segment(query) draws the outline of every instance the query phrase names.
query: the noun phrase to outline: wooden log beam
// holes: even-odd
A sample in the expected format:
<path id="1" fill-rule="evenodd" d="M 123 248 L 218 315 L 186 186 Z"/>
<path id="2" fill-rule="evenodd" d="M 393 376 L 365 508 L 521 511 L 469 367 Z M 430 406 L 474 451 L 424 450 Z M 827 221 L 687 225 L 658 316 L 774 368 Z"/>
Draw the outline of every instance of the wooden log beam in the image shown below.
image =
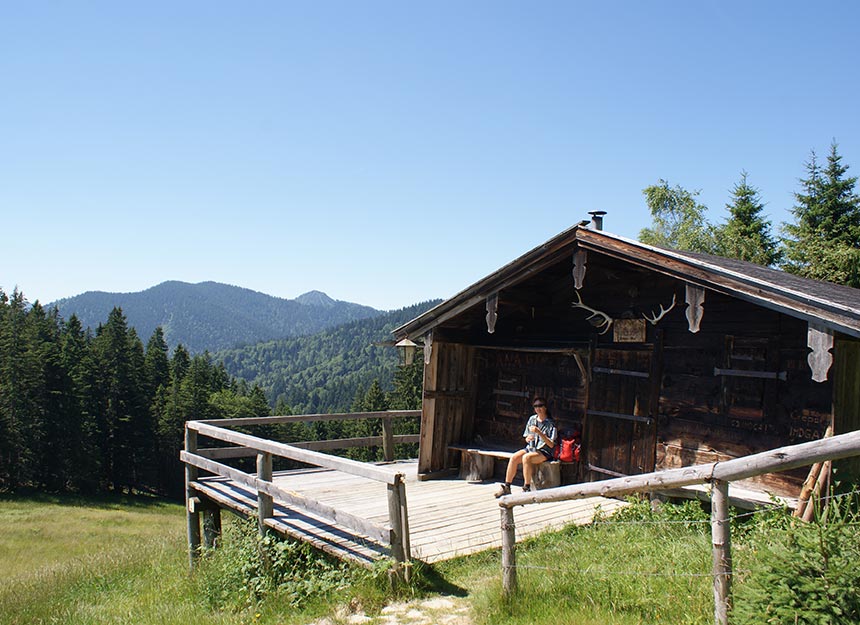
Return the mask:
<path id="1" fill-rule="evenodd" d="M 720 625 L 727 625 L 731 604 L 732 557 L 731 556 L 728 482 L 720 480 L 715 480 L 712 485 L 711 496 L 711 520 L 713 555 L 713 588 L 715 612 L 715 624 Z"/>
<path id="2" fill-rule="evenodd" d="M 192 570 L 199 554 L 201 539 L 201 534 L 199 513 L 194 508 L 192 502 L 194 495 L 192 484 L 198 477 L 198 468 L 186 463 L 185 472 L 186 524 L 189 555 L 189 565 Z M 186 426 L 185 431 L 185 449 L 187 453 L 194 454 L 197 450 L 197 432 Z"/>
<path id="3" fill-rule="evenodd" d="M 502 569 L 503 589 L 504 595 L 511 596 L 517 589 L 516 550 L 516 540 L 514 514 L 512 508 L 501 507 L 502 558 Z"/>
<path id="4" fill-rule="evenodd" d="M 402 512 L 400 482 L 399 480 L 394 484 L 387 485 L 388 493 L 389 523 L 391 528 L 389 542 L 391 549 L 391 555 L 394 561 L 394 566 L 392 572 L 392 585 L 396 586 L 398 582 L 405 581 L 405 574 L 402 567 L 407 561 L 406 555 L 404 549 L 403 519 Z"/>
<path id="5" fill-rule="evenodd" d="M 265 535 L 266 531 L 266 519 L 271 518 L 274 513 L 273 497 L 260 487 L 264 484 L 272 484 L 272 454 L 267 452 L 262 452 L 257 455 L 257 485 L 258 492 L 257 496 L 258 528 L 261 535 Z"/>
<path id="6" fill-rule="evenodd" d="M 312 441 L 290 442 L 289 445 L 302 449 L 311 449 L 317 451 L 374 446 L 383 446 L 383 436 L 368 437 L 335 439 L 319 441 Z M 199 448 L 197 454 L 210 459 L 222 459 L 252 457 L 257 455 L 257 450 L 242 447 L 219 447 L 215 448 Z M 393 444 L 402 444 L 419 443 L 420 434 L 401 434 L 393 436 Z"/>
<path id="7" fill-rule="evenodd" d="M 382 437 L 383 457 L 385 461 L 390 462 L 394 460 L 394 437 L 392 420 L 389 418 L 384 418 L 382 421 Z"/>
<path id="8" fill-rule="evenodd" d="M 335 524 L 351 529 L 372 539 L 382 544 L 389 544 L 390 536 L 390 528 L 376 524 L 370 521 L 338 509 L 313 499 L 280 488 L 274 484 L 259 480 L 253 475 L 248 474 L 229 466 L 183 452 L 181 460 L 211 473 L 225 477 L 250 488 L 267 494 L 288 505 L 294 506 L 308 511 Z"/>
<path id="9" fill-rule="evenodd" d="M 274 455 L 317 466 L 342 471 L 346 473 L 390 484 L 394 483 L 396 473 L 389 470 L 350 459 L 337 457 L 311 450 L 301 449 L 291 445 L 268 440 L 258 437 L 221 428 L 199 421 L 190 421 L 185 425 L 188 429 L 213 439 L 220 440 L 253 449 L 259 452 L 267 452 Z"/>
<path id="10" fill-rule="evenodd" d="M 590 483 L 565 486 L 545 491 L 514 494 L 501 497 L 498 504 L 503 507 L 567 500 L 596 496 L 615 497 L 641 492 L 650 492 L 716 480 L 731 481 L 746 479 L 760 474 L 784 471 L 810 465 L 819 461 L 840 459 L 860 455 L 860 430 L 823 439 L 784 447 L 723 462 L 717 462 Z"/>
<path id="11" fill-rule="evenodd" d="M 824 487 L 825 483 L 829 483 L 830 473 L 832 469 L 832 461 L 829 460 L 822 463 L 822 468 L 816 480 L 812 491 L 806 506 L 801 517 L 804 522 L 811 522 L 815 516 L 816 509 L 821 510 L 822 505 L 820 497 Z"/>
<path id="12" fill-rule="evenodd" d="M 380 418 L 405 418 L 421 416 L 421 410 L 393 410 L 387 411 L 356 413 L 317 414 L 259 417 L 201 420 L 192 422 L 221 426 L 241 426 L 268 425 L 286 423 L 344 420 L 358 420 Z"/>
<path id="13" fill-rule="evenodd" d="M 203 544 L 208 549 L 213 549 L 219 546 L 222 529 L 220 507 L 216 505 L 210 505 L 203 510 Z"/>

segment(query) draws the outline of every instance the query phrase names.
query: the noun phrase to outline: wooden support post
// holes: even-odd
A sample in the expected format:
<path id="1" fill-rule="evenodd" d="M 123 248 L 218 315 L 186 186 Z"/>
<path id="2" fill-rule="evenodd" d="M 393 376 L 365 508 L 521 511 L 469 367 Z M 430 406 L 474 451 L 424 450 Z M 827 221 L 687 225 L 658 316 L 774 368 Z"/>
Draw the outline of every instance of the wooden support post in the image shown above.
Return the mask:
<path id="1" fill-rule="evenodd" d="M 208 549 L 213 549 L 220 545 L 221 535 L 222 532 L 220 507 L 216 505 L 209 505 L 203 511 L 203 544 Z"/>
<path id="2" fill-rule="evenodd" d="M 823 509 L 824 505 L 824 500 L 820 499 L 823 491 L 826 496 L 825 483 L 829 483 L 830 475 L 832 468 L 832 460 L 826 460 L 823 463 L 812 490 L 801 518 L 806 522 L 811 522 L 815 517 L 816 511 L 820 513 Z"/>
<path id="3" fill-rule="evenodd" d="M 393 423 L 391 418 L 382 418 L 382 443 L 384 460 L 390 462 L 395 459 L 394 446 L 394 440 Z"/>
<path id="4" fill-rule="evenodd" d="M 729 612 L 731 604 L 731 588 L 732 566 L 728 501 L 728 482 L 721 480 L 713 480 L 711 494 L 711 521 L 713 552 L 713 576 L 714 610 L 715 624 L 720 625 L 727 625 Z"/>
<path id="5" fill-rule="evenodd" d="M 398 493 L 400 508 L 402 542 L 404 562 L 404 580 L 408 583 L 411 578 L 411 541 L 408 516 L 407 501 L 405 483 L 401 480 L 397 485 L 399 493 Z"/>
<path id="6" fill-rule="evenodd" d="M 265 519 L 273 517 L 273 497 L 258 490 L 257 498 L 258 500 L 258 527 L 260 535 L 265 535 L 266 531 Z M 272 454 L 268 452 L 262 452 L 257 454 L 257 475 L 258 479 L 272 482 Z"/>
<path id="7" fill-rule="evenodd" d="M 505 595 L 509 596 L 516 592 L 517 588 L 516 553 L 516 538 L 513 508 L 501 507 L 502 558 L 502 567 L 503 589 Z"/>
<path id="8" fill-rule="evenodd" d="M 534 473 L 532 479 L 534 488 L 540 490 L 557 487 L 561 485 L 561 463 L 558 461 L 548 461 L 537 465 L 534 469 Z"/>
<path id="9" fill-rule="evenodd" d="M 403 517 L 402 513 L 404 505 L 401 501 L 401 477 L 398 473 L 395 483 L 387 485 L 388 493 L 389 521 L 391 528 L 390 546 L 392 559 L 394 560 L 394 566 L 391 572 L 391 581 L 393 587 L 399 582 L 404 579 L 404 573 L 403 566 L 406 560 L 404 549 Z"/>
<path id="10" fill-rule="evenodd" d="M 192 570 L 199 553 L 201 537 L 199 513 L 194 504 L 195 496 L 191 484 L 198 479 L 198 469 L 190 464 L 185 464 L 185 487 L 187 530 L 187 534 L 189 554 L 189 565 Z M 185 451 L 189 453 L 197 453 L 197 432 L 185 427 Z"/>
<path id="11" fill-rule="evenodd" d="M 460 478 L 469 482 L 480 483 L 493 476 L 495 463 L 495 457 L 465 450 L 465 449 L 461 451 Z"/>

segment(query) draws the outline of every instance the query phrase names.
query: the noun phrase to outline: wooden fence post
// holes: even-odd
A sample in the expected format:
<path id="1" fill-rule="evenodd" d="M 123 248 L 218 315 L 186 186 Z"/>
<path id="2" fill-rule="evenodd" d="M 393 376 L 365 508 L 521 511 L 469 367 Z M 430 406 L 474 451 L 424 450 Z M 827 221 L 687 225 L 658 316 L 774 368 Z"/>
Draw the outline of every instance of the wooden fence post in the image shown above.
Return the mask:
<path id="1" fill-rule="evenodd" d="M 502 556 L 502 565 L 503 587 L 504 594 L 508 596 L 512 595 L 517 589 L 516 552 L 516 538 L 513 508 L 501 507 Z"/>
<path id="2" fill-rule="evenodd" d="M 713 571 L 714 616 L 716 625 L 728 625 L 728 615 L 731 605 L 731 588 L 732 566 L 728 496 L 728 482 L 721 480 L 713 480 L 711 491 L 711 524 L 713 551 Z"/>
<path id="3" fill-rule="evenodd" d="M 192 570 L 199 553 L 201 534 L 199 513 L 195 504 L 196 499 L 191 484 L 198 479 L 198 469 L 192 465 L 185 463 L 185 488 L 187 532 L 189 555 L 189 565 Z M 185 426 L 185 452 L 197 454 L 197 432 Z"/>
<path id="4" fill-rule="evenodd" d="M 203 543 L 206 548 L 211 549 L 216 548 L 220 543 L 221 532 L 222 534 L 220 507 L 216 505 L 210 505 L 203 509 Z"/>
<path id="5" fill-rule="evenodd" d="M 404 581 L 409 582 L 411 578 L 411 541 L 408 516 L 407 501 L 405 483 L 400 479 L 397 484 L 400 509 L 402 543 L 404 562 Z"/>
<path id="6" fill-rule="evenodd" d="M 382 443 L 384 460 L 390 462 L 395 459 L 394 448 L 394 438 L 392 418 L 388 417 L 382 417 Z"/>
<path id="7" fill-rule="evenodd" d="M 265 535 L 266 531 L 265 519 L 273 517 L 273 497 L 259 490 L 257 494 L 258 504 L 258 528 L 261 536 Z M 262 452 L 257 454 L 257 475 L 258 479 L 270 482 L 272 481 L 272 454 L 268 452 Z"/>
<path id="8" fill-rule="evenodd" d="M 394 561 L 391 581 L 394 586 L 401 579 L 405 579 L 403 566 L 406 561 L 406 555 L 404 549 L 403 512 L 405 504 L 401 500 L 402 475 L 396 474 L 394 484 L 387 484 L 388 494 L 389 520 L 391 528 L 391 536 L 390 541 L 391 555 Z"/>

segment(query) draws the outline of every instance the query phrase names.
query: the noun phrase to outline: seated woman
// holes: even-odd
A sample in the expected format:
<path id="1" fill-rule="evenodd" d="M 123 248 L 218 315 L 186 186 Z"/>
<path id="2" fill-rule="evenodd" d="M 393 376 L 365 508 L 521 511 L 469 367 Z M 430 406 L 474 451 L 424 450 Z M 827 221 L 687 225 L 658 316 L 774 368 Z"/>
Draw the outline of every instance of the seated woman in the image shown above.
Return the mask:
<path id="1" fill-rule="evenodd" d="M 546 400 L 542 397 L 536 396 L 533 402 L 535 413 L 529 419 L 523 434 L 526 444 L 525 448 L 518 451 L 510 458 L 507 469 L 505 481 L 494 495 L 498 498 L 511 493 L 511 485 L 516 475 L 518 467 L 522 462 L 524 481 L 523 492 L 531 491 L 531 483 L 535 466 L 552 459 L 557 432 L 555 424 L 548 411 Z"/>

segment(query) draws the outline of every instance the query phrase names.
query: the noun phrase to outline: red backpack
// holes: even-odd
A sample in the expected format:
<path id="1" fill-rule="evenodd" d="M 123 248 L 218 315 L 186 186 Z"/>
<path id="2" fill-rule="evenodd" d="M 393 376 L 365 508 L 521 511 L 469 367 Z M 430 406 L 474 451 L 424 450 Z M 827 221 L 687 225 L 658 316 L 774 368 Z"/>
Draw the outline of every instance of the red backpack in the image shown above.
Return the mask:
<path id="1" fill-rule="evenodd" d="M 580 460 L 580 433 L 577 431 L 566 431 L 555 446 L 554 455 L 555 459 L 565 462 L 572 462 Z"/>

